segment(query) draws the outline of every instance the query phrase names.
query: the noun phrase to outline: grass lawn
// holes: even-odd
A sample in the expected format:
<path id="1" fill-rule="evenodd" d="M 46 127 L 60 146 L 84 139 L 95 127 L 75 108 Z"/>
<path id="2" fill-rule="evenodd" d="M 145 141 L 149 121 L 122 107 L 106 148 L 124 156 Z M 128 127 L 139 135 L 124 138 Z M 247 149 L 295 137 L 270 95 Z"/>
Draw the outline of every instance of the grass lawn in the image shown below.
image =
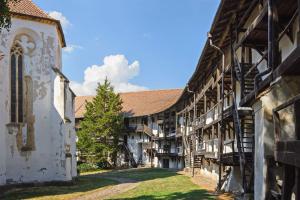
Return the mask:
<path id="1" fill-rule="evenodd" d="M 162 169 L 139 169 L 126 172 L 111 172 L 115 176 L 127 178 L 130 178 L 141 181 L 139 186 L 134 189 L 116 196 L 111 199 L 122 199 L 139 200 L 170 199 L 192 200 L 209 199 L 215 199 L 215 197 L 207 193 L 207 191 L 200 188 L 196 185 L 191 182 L 190 178 L 183 175 L 178 174 L 174 171 L 171 171 Z"/>
<path id="2" fill-rule="evenodd" d="M 23 188 L 19 188 L 11 190 L 5 193 L 3 198 L 6 200 L 32 199 L 37 200 L 69 200 L 73 198 L 78 197 L 84 194 L 95 191 L 104 189 L 116 184 L 118 182 L 108 179 L 99 178 L 91 177 L 87 177 L 83 175 L 79 177 L 75 185 L 69 186 L 45 186 L 41 187 Z"/>
<path id="3" fill-rule="evenodd" d="M 128 169 L 130 170 L 90 172 L 86 174 L 82 174 L 75 185 L 71 186 L 52 186 L 28 188 L 19 188 L 11 190 L 5 193 L 4 199 L 11 200 L 25 199 L 44 200 L 70 200 L 76 197 L 88 194 L 94 194 L 94 192 L 101 191 L 107 188 L 111 193 L 112 186 L 117 184 L 116 178 L 122 178 L 127 181 L 134 180 L 140 183 L 135 188 L 122 193 L 122 191 L 114 196 L 110 196 L 111 199 L 138 200 L 175 199 L 186 200 L 215 199 L 215 196 L 209 194 L 207 191 L 192 183 L 189 177 L 179 174 L 173 171 L 162 169 Z M 97 177 L 90 174 L 95 173 L 103 177 Z M 113 176 L 115 180 L 108 179 Z"/>

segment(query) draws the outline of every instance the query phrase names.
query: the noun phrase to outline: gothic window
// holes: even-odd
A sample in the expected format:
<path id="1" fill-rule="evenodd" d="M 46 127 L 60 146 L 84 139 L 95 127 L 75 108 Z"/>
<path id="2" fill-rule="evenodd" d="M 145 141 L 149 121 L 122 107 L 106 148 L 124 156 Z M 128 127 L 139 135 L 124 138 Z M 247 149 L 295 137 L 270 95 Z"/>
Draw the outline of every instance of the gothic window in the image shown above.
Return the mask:
<path id="1" fill-rule="evenodd" d="M 23 51 L 20 45 L 16 44 L 12 47 L 11 52 L 11 75 L 10 73 L 11 79 L 11 122 L 16 123 L 22 123 L 24 118 L 23 113 Z"/>

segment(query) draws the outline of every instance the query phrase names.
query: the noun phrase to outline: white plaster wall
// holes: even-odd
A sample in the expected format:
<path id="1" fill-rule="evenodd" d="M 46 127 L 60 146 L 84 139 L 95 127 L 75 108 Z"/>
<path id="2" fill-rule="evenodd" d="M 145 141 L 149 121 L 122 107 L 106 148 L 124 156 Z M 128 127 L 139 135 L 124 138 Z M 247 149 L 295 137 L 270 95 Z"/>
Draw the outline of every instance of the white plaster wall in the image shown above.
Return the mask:
<path id="1" fill-rule="evenodd" d="M 67 161 L 69 168 L 65 168 L 67 169 L 65 170 L 71 174 L 68 176 L 72 178 L 77 176 L 77 167 L 76 148 L 76 138 L 75 123 L 74 100 L 75 96 L 74 95 L 69 88 L 68 86 L 65 91 L 67 92 L 66 98 L 66 116 L 70 121 L 66 123 L 65 124 L 65 139 L 66 137 L 65 144 L 65 149 L 66 153 L 70 153 L 72 155 L 71 156 Z"/>
<path id="2" fill-rule="evenodd" d="M 1 131 L 0 132 L 0 185 L 2 185 L 6 183 L 6 153 L 7 151 L 5 143 L 6 141 L 6 132 L 4 131 L 6 128 L 4 121 L 4 119 L 7 117 L 4 115 L 6 107 L 6 102 L 4 92 L 5 87 L 3 79 L 4 72 L 6 71 L 4 67 L 5 65 L 5 63 L 3 59 L 2 61 L 0 61 L 0 106 L 0 130 L 3 130 Z M 2 46 L 1 44 L 0 47 L 0 51 L 3 51 Z"/>
<path id="3" fill-rule="evenodd" d="M 131 153 L 133 153 L 133 156 L 136 162 L 138 162 L 139 159 L 142 154 L 141 144 L 137 142 L 141 139 L 140 138 L 139 134 L 135 133 L 131 133 L 129 137 L 128 136 L 127 144 L 128 142 L 128 147 Z"/>
<path id="4" fill-rule="evenodd" d="M 222 191 L 223 190 L 226 192 L 239 193 L 243 192 L 242 182 L 241 173 L 239 167 L 230 167 L 231 169 L 230 175 L 229 173 L 227 180 L 224 183 L 222 187 Z"/>
<path id="5" fill-rule="evenodd" d="M 54 104 L 54 80 L 55 76 L 51 67 L 61 68 L 61 61 L 57 60 L 62 58 L 55 52 L 60 51 L 61 46 L 57 30 L 55 26 L 36 22 L 13 18 L 10 32 L 3 31 L 0 35 L 1 51 L 6 55 L 0 65 L 0 86 L 1 90 L 0 101 L 1 116 L 0 121 L 0 127 L 2 131 L 0 135 L 0 143 L 1 149 L 0 158 L 0 184 L 53 181 L 61 181 L 70 180 L 70 176 L 68 176 L 66 170 L 65 147 L 65 132 L 64 122 Z M 30 54 L 25 54 L 24 60 L 25 74 L 31 76 L 33 83 L 33 114 L 35 119 L 34 126 L 34 138 L 35 148 L 30 151 L 21 151 L 17 148 L 16 131 L 8 132 L 9 128 L 7 126 L 10 122 L 10 92 L 9 88 L 10 84 L 10 59 L 10 52 L 15 36 L 25 34 L 29 36 L 33 39 L 35 51 Z M 26 124 L 21 133 L 26 136 Z M 1 176 L 3 173 L 7 177 Z M 73 151 L 75 150 L 73 145 Z"/>
<path id="6" fill-rule="evenodd" d="M 297 33 L 299 30 L 299 21 L 297 20 L 295 20 L 292 26 L 293 31 L 292 36 L 294 41 L 293 42 L 289 39 L 287 35 L 284 35 L 280 41 L 279 42 L 279 49 L 281 53 L 281 57 L 283 62 L 288 56 L 297 46 Z"/>
<path id="7" fill-rule="evenodd" d="M 203 166 L 203 168 L 201 168 L 200 173 L 205 176 L 215 181 L 217 181 L 219 176 L 217 172 L 214 170 L 210 170 L 209 168 L 211 167 Z M 210 165 L 215 165 L 215 167 L 219 167 L 218 166 L 217 164 L 212 164 Z M 211 168 L 213 168 L 212 166 Z"/>

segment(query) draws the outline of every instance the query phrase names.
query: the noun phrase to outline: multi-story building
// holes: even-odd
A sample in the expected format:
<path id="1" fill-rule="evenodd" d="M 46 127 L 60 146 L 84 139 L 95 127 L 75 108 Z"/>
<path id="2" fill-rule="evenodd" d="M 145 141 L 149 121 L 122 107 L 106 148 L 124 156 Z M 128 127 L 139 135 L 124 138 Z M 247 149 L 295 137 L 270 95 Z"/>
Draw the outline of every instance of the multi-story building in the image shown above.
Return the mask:
<path id="1" fill-rule="evenodd" d="M 216 181 L 216 187 L 221 190 L 241 193 L 245 197 L 252 196 L 256 199 L 300 199 L 300 164 L 299 160 L 300 138 L 299 122 L 300 116 L 300 72 L 299 68 L 300 60 L 300 19 L 299 15 L 300 7 L 300 1 L 294 0 L 244 0 L 240 1 L 222 0 L 215 16 L 205 45 L 195 71 L 180 96 L 175 98 L 173 102 L 156 112 L 150 112 L 143 116 L 138 116 L 139 120 L 147 121 L 148 128 L 152 129 L 152 134 L 148 134 L 150 143 L 150 162 L 153 155 L 157 167 L 183 167 L 194 175 L 200 173 Z M 145 109 L 153 105 L 142 101 Z"/>
<path id="2" fill-rule="evenodd" d="M 295 0 L 237 1 L 223 0 L 220 4 L 195 72 L 189 81 L 179 101 L 183 102 L 184 106 L 178 115 L 184 118 L 184 132 L 183 143 L 187 150 L 185 166 L 190 168 L 192 172 L 198 171 L 208 175 L 217 180 L 219 188 L 231 191 L 241 191 L 244 195 L 254 193 L 255 199 L 277 198 L 281 195 L 283 199 L 300 198 L 299 155 L 299 131 L 297 123 L 299 116 L 298 106 L 300 90 L 298 65 L 300 60 L 299 47 L 299 10 L 300 2 Z"/>
<path id="3" fill-rule="evenodd" d="M 171 168 L 182 168 L 183 164 L 181 158 L 182 154 L 180 148 L 179 138 L 176 137 L 175 126 L 175 118 L 176 114 L 175 110 L 168 110 L 176 101 L 183 90 L 177 89 L 172 90 L 160 90 L 124 93 L 119 93 L 123 103 L 124 124 L 126 128 L 126 132 L 120 134 L 120 141 L 122 141 L 122 154 L 118 162 L 119 166 L 126 165 L 134 167 L 138 166 L 147 166 Z M 79 122 L 83 119 L 85 111 L 85 105 L 86 101 L 92 101 L 93 97 L 91 96 L 84 96 L 82 97 L 76 97 L 75 112 L 77 126 L 79 127 Z"/>

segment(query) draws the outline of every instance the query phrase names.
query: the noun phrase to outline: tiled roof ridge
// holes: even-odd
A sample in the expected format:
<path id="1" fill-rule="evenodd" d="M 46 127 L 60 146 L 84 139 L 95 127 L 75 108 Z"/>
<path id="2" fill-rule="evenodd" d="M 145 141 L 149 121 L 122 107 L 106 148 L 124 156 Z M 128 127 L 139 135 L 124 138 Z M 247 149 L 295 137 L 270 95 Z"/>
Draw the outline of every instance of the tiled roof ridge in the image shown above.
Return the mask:
<path id="1" fill-rule="evenodd" d="M 123 102 L 122 107 L 123 105 L 123 112 L 129 117 L 133 117 L 144 116 L 158 113 L 164 110 L 168 109 L 176 103 L 179 97 L 183 90 L 181 89 L 164 89 L 160 90 L 152 90 L 132 92 L 119 93 Z M 82 118 L 84 114 L 85 110 L 86 101 L 90 102 L 96 96 L 88 95 L 86 96 L 77 96 L 75 100 L 75 114 L 77 118 Z"/>
<path id="2" fill-rule="evenodd" d="M 10 8 L 12 13 L 21 14 L 23 14 L 31 16 L 38 17 L 47 18 L 51 20 L 57 20 L 52 17 L 46 12 L 38 6 L 31 0 L 20 0 L 17 2 L 10 2 L 9 5 Z M 26 8 L 26 3 L 27 4 L 28 4 L 27 6 L 32 6 L 33 10 L 27 10 L 27 12 L 24 12 L 23 10 L 19 10 L 15 7 L 19 7 L 17 6 L 21 5 Z M 23 2 L 25 5 L 22 5 Z"/>
<path id="3" fill-rule="evenodd" d="M 147 90 L 136 91 L 128 92 L 121 92 L 118 94 L 124 94 L 135 93 L 148 92 L 152 92 L 167 91 L 182 90 L 184 89 L 180 88 L 172 88 L 170 89 L 161 89 Z"/>

